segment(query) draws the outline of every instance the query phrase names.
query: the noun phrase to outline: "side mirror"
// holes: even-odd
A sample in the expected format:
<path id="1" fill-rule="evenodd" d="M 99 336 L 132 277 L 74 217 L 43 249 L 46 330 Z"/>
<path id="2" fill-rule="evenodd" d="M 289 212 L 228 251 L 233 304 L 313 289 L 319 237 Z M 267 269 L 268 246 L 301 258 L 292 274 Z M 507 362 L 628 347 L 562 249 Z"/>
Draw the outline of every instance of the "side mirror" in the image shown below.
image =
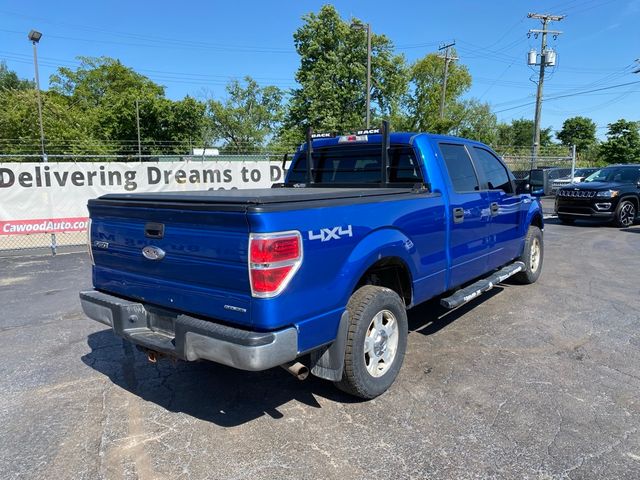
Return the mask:
<path id="1" fill-rule="evenodd" d="M 528 191 L 532 196 L 539 197 L 544 196 L 545 192 L 545 183 L 546 185 L 545 177 L 545 173 L 543 169 L 531 169 L 529 175 L 529 187 Z"/>

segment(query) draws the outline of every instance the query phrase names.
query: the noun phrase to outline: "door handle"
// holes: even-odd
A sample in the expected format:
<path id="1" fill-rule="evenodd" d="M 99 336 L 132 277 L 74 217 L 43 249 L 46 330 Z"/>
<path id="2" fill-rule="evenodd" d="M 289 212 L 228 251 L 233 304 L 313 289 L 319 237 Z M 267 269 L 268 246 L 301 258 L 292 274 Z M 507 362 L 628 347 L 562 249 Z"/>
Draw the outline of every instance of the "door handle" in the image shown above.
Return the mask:
<path id="1" fill-rule="evenodd" d="M 490 204 L 491 215 L 494 216 L 495 216 L 498 214 L 499 210 L 499 206 L 497 202 L 494 202 Z"/>
<path id="2" fill-rule="evenodd" d="M 462 208 L 455 208 L 454 207 L 453 212 L 454 223 L 462 223 L 464 220 L 464 209 Z"/>

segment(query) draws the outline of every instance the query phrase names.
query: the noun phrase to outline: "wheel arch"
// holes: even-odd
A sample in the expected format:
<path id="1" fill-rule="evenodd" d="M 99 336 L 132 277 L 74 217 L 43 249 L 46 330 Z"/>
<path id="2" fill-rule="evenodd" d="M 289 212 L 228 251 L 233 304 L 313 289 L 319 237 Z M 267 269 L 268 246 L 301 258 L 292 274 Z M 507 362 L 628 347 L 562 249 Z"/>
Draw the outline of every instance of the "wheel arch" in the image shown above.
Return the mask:
<path id="1" fill-rule="evenodd" d="M 413 287 L 412 276 L 409 268 L 404 260 L 395 256 L 390 256 L 381 258 L 374 263 L 361 275 L 352 292 L 353 293 L 363 286 L 367 285 L 382 286 L 390 289 L 397 293 L 407 307 L 412 304 L 413 294 Z"/>
<path id="2" fill-rule="evenodd" d="M 638 197 L 632 194 L 625 194 L 627 195 L 622 195 L 620 199 L 619 198 L 619 203 L 623 202 L 624 201 L 631 201 L 634 205 L 636 209 L 636 217 L 638 214 L 639 209 L 640 211 L 640 197 Z"/>
<path id="3" fill-rule="evenodd" d="M 394 228 L 384 228 L 372 232 L 360 241 L 351 253 L 343 271 L 344 275 L 352 279 L 344 299 L 346 304 L 350 296 L 360 287 L 367 284 L 387 287 L 396 292 L 403 300 L 406 306 L 411 306 L 413 299 L 413 280 L 418 277 L 419 254 L 415 245 L 403 232 Z"/>

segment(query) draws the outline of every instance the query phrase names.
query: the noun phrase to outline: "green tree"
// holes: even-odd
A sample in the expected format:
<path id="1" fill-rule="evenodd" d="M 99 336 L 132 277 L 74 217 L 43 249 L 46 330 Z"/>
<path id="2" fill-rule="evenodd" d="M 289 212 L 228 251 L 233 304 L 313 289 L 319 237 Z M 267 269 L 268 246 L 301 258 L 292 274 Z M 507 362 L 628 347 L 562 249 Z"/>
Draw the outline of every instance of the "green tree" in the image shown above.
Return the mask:
<path id="1" fill-rule="evenodd" d="M 228 94 L 225 101 L 209 100 L 207 105 L 211 123 L 213 138 L 224 141 L 227 150 L 236 153 L 254 152 L 260 150 L 281 121 L 283 109 L 282 105 L 283 93 L 280 89 L 274 86 L 261 87 L 257 82 L 250 77 L 245 77 L 244 82 L 234 80 L 229 83 L 226 88 Z"/>
<path id="2" fill-rule="evenodd" d="M 364 125 L 366 88 L 366 65 L 367 51 L 365 35 L 361 29 L 351 28 L 349 23 L 342 20 L 337 11 L 332 5 L 325 5 L 317 13 L 311 13 L 303 17 L 304 24 L 294 33 L 295 48 L 300 57 L 300 66 L 295 77 L 300 87 L 292 91 L 279 141 L 291 147 L 303 141 L 306 124 L 317 130 L 341 132 L 351 131 Z M 407 70 L 404 56 L 393 54 L 393 44 L 385 35 L 373 34 L 371 39 L 372 47 L 372 76 L 371 92 L 372 124 L 376 124 L 381 117 L 390 117 L 400 106 L 401 99 L 407 88 Z"/>
<path id="3" fill-rule="evenodd" d="M 459 102 L 454 106 L 451 115 L 456 125 L 453 131 L 455 135 L 479 141 L 488 144 L 495 144 L 498 137 L 497 120 L 496 115 L 491 112 L 490 106 L 486 103 L 482 103 L 474 99 Z"/>
<path id="4" fill-rule="evenodd" d="M 134 92 L 140 95 L 148 95 L 160 98 L 164 96 L 164 88 L 130 68 L 122 64 L 119 60 L 107 57 L 77 57 L 81 64 L 75 69 L 64 67 L 58 68 L 58 72 L 50 77 L 51 90 L 70 97 L 77 103 L 92 106 L 101 106 L 107 98 L 122 96 Z"/>
<path id="5" fill-rule="evenodd" d="M 79 57 L 80 66 L 74 69 L 65 67 L 59 68 L 57 73 L 50 78 L 51 90 L 70 99 L 73 104 L 83 110 L 91 126 L 91 130 L 101 139 L 114 147 L 114 153 L 125 154 L 134 154 L 137 150 L 136 100 L 139 104 L 141 137 L 146 146 L 143 153 L 152 153 L 152 149 L 147 146 L 150 141 L 162 140 L 162 126 L 167 107 L 164 97 L 164 89 L 147 78 L 122 64 L 119 60 L 106 57 L 95 58 L 89 57 Z"/>
<path id="6" fill-rule="evenodd" d="M 601 161 L 612 164 L 615 163 L 635 163 L 640 161 L 640 122 L 621 119 L 608 125 L 607 140 L 601 144 L 599 151 L 599 156 Z"/>
<path id="7" fill-rule="evenodd" d="M 418 131 L 429 131 L 437 133 L 448 133 L 460 126 L 463 115 L 464 106 L 460 103 L 459 97 L 471 87 L 472 79 L 466 66 L 453 62 L 449 62 L 445 100 L 446 114 L 444 119 L 440 119 L 439 113 L 443 84 L 445 60 L 435 53 L 430 53 L 412 65 L 410 74 L 411 86 L 410 93 L 406 98 L 406 106 L 408 114 L 408 122 L 407 129 Z"/>
<path id="8" fill-rule="evenodd" d="M 74 108 L 81 109 L 88 123 L 92 135 L 105 145 L 110 145 L 109 152 L 134 155 L 137 151 L 137 134 L 136 103 L 140 119 L 140 134 L 143 145 L 142 154 L 177 153 L 187 153 L 192 142 L 199 144 L 204 142 L 206 120 L 204 104 L 189 97 L 177 102 L 165 98 L 164 88 L 115 59 L 104 57 L 97 58 L 80 57 L 80 66 L 74 69 L 62 67 L 50 79 L 51 91 L 69 99 Z"/>
<path id="9" fill-rule="evenodd" d="M 7 66 L 5 61 L 0 61 L 0 91 L 7 90 L 25 90 L 34 88 L 34 83 L 31 81 L 19 78 L 15 71 L 9 70 Z"/>
<path id="10" fill-rule="evenodd" d="M 597 141 L 596 136 L 596 124 L 590 119 L 585 117 L 578 116 L 566 119 L 563 123 L 562 129 L 556 135 L 563 145 L 568 146 L 576 145 L 576 148 L 579 153 L 583 153 L 596 145 Z"/>
<path id="11" fill-rule="evenodd" d="M 8 154 L 35 154 L 40 152 L 40 135 L 38 121 L 36 94 L 34 89 L 26 90 L 9 90 L 0 92 L 0 152 Z M 43 121 L 46 143 L 46 151 L 50 154 L 77 153 L 87 153 L 87 149 L 94 149 L 93 145 L 96 139 L 92 137 L 86 117 L 82 111 L 72 105 L 66 97 L 52 92 L 42 92 L 43 116 Z M 91 153 L 109 153 L 99 149 Z"/>
<path id="12" fill-rule="evenodd" d="M 502 146 L 531 147 L 533 142 L 534 121 L 522 118 L 512 120 L 511 124 L 502 124 L 498 125 L 498 136 L 497 143 Z M 540 141 L 541 146 L 549 146 L 553 144 L 551 136 L 552 128 L 541 128 Z"/>

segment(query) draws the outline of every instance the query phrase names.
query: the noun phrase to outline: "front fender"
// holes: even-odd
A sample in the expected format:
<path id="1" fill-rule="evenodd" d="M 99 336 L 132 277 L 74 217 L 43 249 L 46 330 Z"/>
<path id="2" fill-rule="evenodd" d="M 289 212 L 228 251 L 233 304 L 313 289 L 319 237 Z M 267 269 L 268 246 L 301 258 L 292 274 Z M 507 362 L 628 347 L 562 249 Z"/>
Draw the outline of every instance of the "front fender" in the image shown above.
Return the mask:
<path id="1" fill-rule="evenodd" d="M 544 231 L 544 225 L 542 205 L 539 199 L 534 197 L 529 197 L 531 201 L 524 217 L 525 220 L 521 223 L 519 230 L 520 230 L 520 240 L 519 255 L 521 255 L 524 250 L 525 241 L 529 226 L 533 224 L 538 225 L 541 230 Z"/>
<path id="2" fill-rule="evenodd" d="M 540 229 L 544 231 L 543 209 L 540 200 L 537 198 L 533 198 L 526 213 L 525 222 L 521 225 L 522 231 L 522 236 L 526 235 L 528 229 L 531 224 L 539 225 Z"/>
<path id="3" fill-rule="evenodd" d="M 370 233 L 359 241 L 347 259 L 341 272 L 342 278 L 349 279 L 346 283 L 351 286 L 344 294 L 344 303 L 345 305 L 364 273 L 374 264 L 384 258 L 398 258 L 408 267 L 412 280 L 418 277 L 419 255 L 413 242 L 400 230 L 393 228 L 381 228 Z"/>

